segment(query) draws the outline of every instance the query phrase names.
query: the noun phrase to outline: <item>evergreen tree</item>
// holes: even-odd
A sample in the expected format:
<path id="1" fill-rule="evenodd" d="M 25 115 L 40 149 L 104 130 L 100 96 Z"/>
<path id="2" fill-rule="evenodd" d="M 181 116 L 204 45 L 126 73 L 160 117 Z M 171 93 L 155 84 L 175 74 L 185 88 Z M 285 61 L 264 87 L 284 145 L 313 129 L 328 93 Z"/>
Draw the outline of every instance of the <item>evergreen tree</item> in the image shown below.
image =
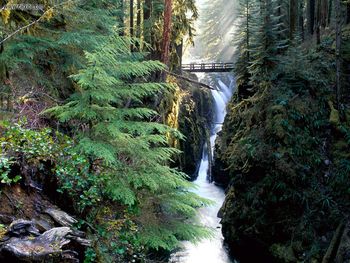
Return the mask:
<path id="1" fill-rule="evenodd" d="M 235 70 L 236 82 L 238 90 L 238 94 L 241 96 L 245 96 L 248 91 L 249 87 L 249 82 L 250 76 L 249 71 L 249 67 L 251 60 L 251 56 L 250 51 L 251 42 L 252 18 L 252 1 L 246 0 L 240 0 L 240 15 L 238 25 L 241 30 L 238 30 L 235 36 L 234 44 L 240 47 L 238 50 L 239 53 L 235 65 Z"/>
<path id="2" fill-rule="evenodd" d="M 274 78 L 273 71 L 278 62 L 276 58 L 277 54 L 282 50 L 286 48 L 286 42 L 283 38 L 283 29 L 280 23 L 280 17 L 274 14 L 274 10 L 280 6 L 276 6 L 276 2 L 269 0 L 265 0 L 260 2 L 255 2 L 252 6 L 252 17 L 251 42 L 251 47 L 250 52 L 251 60 L 249 68 L 250 80 L 250 84 L 257 87 L 261 82 L 268 81 Z"/>
<path id="3" fill-rule="evenodd" d="M 191 185 L 184 174 L 168 166 L 169 161 L 178 150 L 167 147 L 167 134 L 170 132 L 180 136 L 177 132 L 164 125 L 152 121 L 158 115 L 155 111 L 143 106 L 146 98 L 171 87 L 165 84 L 146 82 L 148 76 L 155 71 L 160 71 L 165 67 L 158 61 L 142 61 L 143 54 L 130 52 L 131 39 L 126 37 L 115 36 L 102 40 L 95 52 L 86 52 L 87 66 L 71 77 L 77 82 L 77 91 L 65 105 L 56 107 L 47 112 L 57 116 L 60 121 L 73 123 L 78 134 L 78 151 L 90 159 L 90 172 L 99 174 L 103 199 L 118 202 L 127 206 L 137 208 L 139 212 L 136 221 L 142 226 L 138 237 L 141 243 L 154 248 L 173 249 L 181 239 L 192 240 L 202 237 L 206 232 L 201 226 L 197 225 L 193 217 L 197 207 L 206 202 L 190 192 Z"/>

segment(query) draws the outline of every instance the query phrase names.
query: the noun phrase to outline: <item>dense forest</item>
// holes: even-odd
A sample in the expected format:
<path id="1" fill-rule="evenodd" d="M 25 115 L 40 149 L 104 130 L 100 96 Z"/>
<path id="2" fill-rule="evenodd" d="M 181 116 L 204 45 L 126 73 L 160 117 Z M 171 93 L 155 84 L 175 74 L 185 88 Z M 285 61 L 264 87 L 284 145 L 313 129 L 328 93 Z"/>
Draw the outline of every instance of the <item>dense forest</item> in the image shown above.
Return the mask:
<path id="1" fill-rule="evenodd" d="M 341 0 L 17 0 L 0 0 L 0 203 L 0 262 L 149 262 L 209 263 L 252 262 L 308 262 L 337 263 L 350 262 L 350 2 Z"/>

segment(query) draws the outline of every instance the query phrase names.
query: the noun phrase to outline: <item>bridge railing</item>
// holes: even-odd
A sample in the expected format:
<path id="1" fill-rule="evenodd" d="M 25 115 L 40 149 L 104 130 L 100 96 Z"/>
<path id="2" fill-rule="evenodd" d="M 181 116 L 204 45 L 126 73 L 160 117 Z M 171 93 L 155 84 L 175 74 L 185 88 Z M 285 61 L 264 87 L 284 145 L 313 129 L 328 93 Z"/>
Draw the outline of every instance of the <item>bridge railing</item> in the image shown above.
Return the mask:
<path id="1" fill-rule="evenodd" d="M 197 71 L 201 70 L 206 71 L 214 70 L 227 69 L 233 69 L 234 65 L 233 63 L 192 63 L 190 64 L 183 64 L 182 66 L 182 70 L 187 71 Z"/>

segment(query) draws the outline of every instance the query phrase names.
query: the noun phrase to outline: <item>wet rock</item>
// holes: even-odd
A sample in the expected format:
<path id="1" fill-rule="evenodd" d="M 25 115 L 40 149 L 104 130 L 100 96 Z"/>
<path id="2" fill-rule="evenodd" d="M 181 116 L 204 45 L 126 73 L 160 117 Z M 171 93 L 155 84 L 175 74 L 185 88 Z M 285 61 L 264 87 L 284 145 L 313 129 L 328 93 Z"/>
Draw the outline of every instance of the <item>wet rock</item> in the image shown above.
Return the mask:
<path id="1" fill-rule="evenodd" d="M 76 252 L 71 250 L 66 250 L 62 252 L 62 259 L 66 260 L 64 262 L 68 261 L 69 262 L 75 262 L 79 263 L 79 260 L 76 258 L 80 255 Z"/>
<path id="2" fill-rule="evenodd" d="M 75 236 L 70 235 L 68 237 L 70 240 L 74 240 L 75 241 L 82 246 L 86 247 L 90 247 L 92 245 L 92 241 L 90 240 Z"/>
<path id="3" fill-rule="evenodd" d="M 35 219 L 33 220 L 35 224 L 35 225 L 40 232 L 44 232 L 49 230 L 53 228 L 54 226 L 53 221 L 51 224 L 51 222 L 44 219 Z"/>
<path id="4" fill-rule="evenodd" d="M 12 216 L 1 214 L 0 215 L 0 222 L 1 224 L 5 224 L 7 225 L 9 224 L 14 220 L 16 219 Z"/>
<path id="5" fill-rule="evenodd" d="M 66 226 L 70 227 L 74 224 L 78 222 L 78 221 L 69 215 L 67 213 L 56 209 L 50 208 L 46 210 L 45 209 L 45 213 L 49 214 L 54 220 L 57 223 L 62 226 Z"/>
<path id="6" fill-rule="evenodd" d="M 29 261 L 42 261 L 62 254 L 62 247 L 71 241 L 67 238 L 68 234 L 73 233 L 69 227 L 60 227 L 58 228 L 54 228 L 33 239 L 25 238 L 27 239 L 14 238 L 10 239 L 1 249 L 0 252 L 3 254 L 8 254 L 20 260 Z"/>
<path id="7" fill-rule="evenodd" d="M 73 235 L 79 237 L 83 238 L 86 237 L 86 233 L 82 231 L 77 230 L 73 229 L 75 230 L 71 230 L 73 231 Z"/>
<path id="8" fill-rule="evenodd" d="M 31 221 L 20 219 L 18 220 L 16 220 L 11 223 L 8 229 L 8 234 L 11 236 L 21 237 L 22 236 L 27 236 L 31 234 L 36 236 L 40 235 L 39 230 L 35 227 L 33 222 Z"/>

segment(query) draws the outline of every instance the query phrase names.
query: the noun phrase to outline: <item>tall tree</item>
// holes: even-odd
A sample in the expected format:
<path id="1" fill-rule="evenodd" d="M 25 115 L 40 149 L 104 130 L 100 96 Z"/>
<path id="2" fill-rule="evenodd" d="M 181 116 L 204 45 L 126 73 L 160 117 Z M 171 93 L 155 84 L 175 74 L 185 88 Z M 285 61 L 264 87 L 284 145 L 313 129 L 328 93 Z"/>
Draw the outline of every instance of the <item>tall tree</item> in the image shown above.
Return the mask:
<path id="1" fill-rule="evenodd" d="M 125 28 L 124 27 L 124 0 L 119 0 L 119 3 L 117 8 L 118 12 L 118 21 L 119 31 L 119 35 L 122 36 L 124 35 Z"/>
<path id="2" fill-rule="evenodd" d="M 134 31 L 135 31 L 134 26 L 134 0 L 130 0 L 129 7 L 129 15 L 130 23 L 129 27 L 131 28 L 129 28 L 130 36 L 131 38 L 135 36 Z M 133 50 L 134 50 L 134 46 L 135 47 L 133 43 L 131 43 L 130 49 Z"/>
<path id="3" fill-rule="evenodd" d="M 162 53 L 161 60 L 165 65 L 169 66 L 169 58 L 171 37 L 171 33 L 172 13 L 172 0 L 165 0 L 164 11 L 164 20 L 163 29 L 162 48 Z"/>
<path id="4" fill-rule="evenodd" d="M 251 14 L 253 7 L 252 8 L 253 1 L 247 0 L 240 0 L 240 29 L 235 36 L 235 45 L 240 46 L 238 57 L 235 64 L 235 73 L 238 92 L 239 97 L 245 97 L 251 93 L 248 92 L 249 86 L 249 78 L 250 80 L 249 68 L 251 61 L 251 54 L 250 56 L 251 48 L 251 40 L 252 18 L 252 14 Z"/>
<path id="5" fill-rule="evenodd" d="M 308 0 L 307 8 L 308 12 L 307 19 L 308 31 L 310 35 L 312 35 L 314 34 L 315 16 L 315 0 Z"/>
<path id="6" fill-rule="evenodd" d="M 316 7 L 315 14 L 316 12 L 315 19 L 315 24 L 316 38 L 316 42 L 318 46 L 321 42 L 321 0 L 316 0 L 316 4 L 315 9 Z"/>
<path id="7" fill-rule="evenodd" d="M 141 19 L 142 14 L 141 1 L 143 0 L 137 0 L 137 24 L 136 22 L 137 26 L 137 32 L 136 37 L 141 40 L 142 34 L 142 19 Z"/>
<path id="8" fill-rule="evenodd" d="M 292 39 L 293 39 L 295 33 L 297 29 L 298 17 L 298 0 L 290 0 L 289 7 L 290 5 L 289 16 L 289 26 L 290 24 L 289 33 L 289 38 Z"/>
<path id="9" fill-rule="evenodd" d="M 151 42 L 152 36 L 151 38 L 152 33 L 151 26 L 152 5 L 152 0 L 145 0 L 143 4 L 143 14 L 144 32 L 144 39 L 147 44 L 152 45 L 152 40 Z"/>
<path id="10" fill-rule="evenodd" d="M 342 19 L 341 0 L 335 0 L 335 4 L 336 24 L 336 95 L 338 108 L 340 108 L 341 100 L 341 51 L 342 31 Z"/>

